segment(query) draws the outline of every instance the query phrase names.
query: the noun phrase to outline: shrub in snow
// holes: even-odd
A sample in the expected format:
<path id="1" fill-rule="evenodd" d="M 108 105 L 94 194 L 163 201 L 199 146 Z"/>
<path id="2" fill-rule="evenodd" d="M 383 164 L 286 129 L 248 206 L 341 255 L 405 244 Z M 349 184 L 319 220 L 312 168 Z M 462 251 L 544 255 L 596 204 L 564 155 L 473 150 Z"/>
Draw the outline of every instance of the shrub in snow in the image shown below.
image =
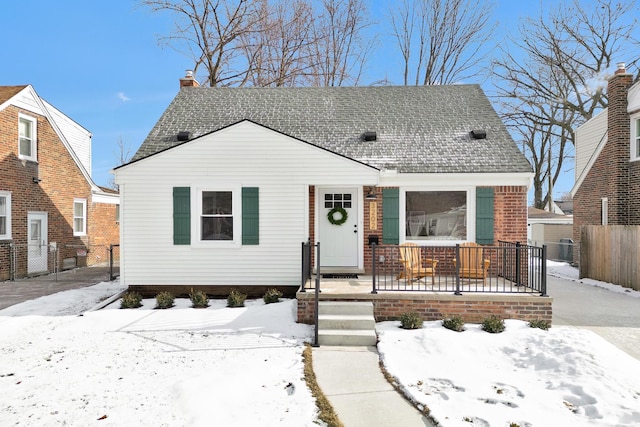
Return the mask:
<path id="1" fill-rule="evenodd" d="M 156 307 L 154 308 L 161 309 L 165 309 L 170 308 L 174 306 L 174 297 L 171 293 L 167 291 L 163 291 L 156 295 Z"/>
<path id="2" fill-rule="evenodd" d="M 189 295 L 193 308 L 205 308 L 209 306 L 209 300 L 206 293 L 200 290 L 195 290 L 195 292 L 192 288 Z"/>
<path id="3" fill-rule="evenodd" d="M 484 319 L 482 323 L 482 330 L 491 333 L 502 333 L 505 329 L 505 325 L 504 321 L 499 317 L 495 315 L 491 315 Z"/>
<path id="4" fill-rule="evenodd" d="M 283 296 L 282 292 L 274 288 L 271 288 L 266 291 L 263 297 L 265 304 L 275 303 L 279 302 L 279 298 Z"/>
<path id="5" fill-rule="evenodd" d="M 547 330 L 551 327 L 551 323 L 549 321 L 541 319 L 535 319 L 537 320 L 533 320 L 528 323 L 529 327 L 534 328 L 538 328 L 543 330 Z"/>
<path id="6" fill-rule="evenodd" d="M 137 308 L 142 306 L 141 301 L 142 297 L 139 293 L 131 291 L 132 292 L 127 292 L 122 296 L 120 308 L 122 309 L 131 308 Z"/>
<path id="7" fill-rule="evenodd" d="M 232 288 L 230 293 L 227 299 L 227 307 L 242 307 L 244 306 L 244 302 L 247 296 L 247 295 L 242 293 L 238 290 L 234 288 Z"/>
<path id="8" fill-rule="evenodd" d="M 464 325 L 464 321 L 462 317 L 458 315 L 455 315 L 450 317 L 443 319 L 442 323 L 443 327 L 457 332 L 461 332 L 465 330 Z"/>
<path id="9" fill-rule="evenodd" d="M 400 317 L 401 327 L 404 329 L 417 329 L 422 328 L 423 324 L 423 320 L 419 313 L 414 311 L 409 312 L 401 313 Z"/>

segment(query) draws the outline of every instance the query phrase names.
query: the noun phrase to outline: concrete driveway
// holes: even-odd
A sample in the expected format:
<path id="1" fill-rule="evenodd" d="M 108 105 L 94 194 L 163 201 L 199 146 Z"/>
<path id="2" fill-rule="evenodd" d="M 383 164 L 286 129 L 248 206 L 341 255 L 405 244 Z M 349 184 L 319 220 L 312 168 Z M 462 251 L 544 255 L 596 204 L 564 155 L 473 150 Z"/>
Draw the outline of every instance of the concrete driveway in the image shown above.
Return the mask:
<path id="1" fill-rule="evenodd" d="M 635 358 L 640 360 L 640 299 L 606 289 L 584 284 L 570 280 L 547 276 L 548 293 L 553 299 L 553 325 L 568 325 L 593 331 Z"/>
<path id="2" fill-rule="evenodd" d="M 97 266 L 95 267 L 86 267 L 69 270 L 53 274 L 21 279 L 14 281 L 0 281 L 0 310 L 19 303 L 63 291 L 85 287 L 110 280 L 109 267 Z"/>

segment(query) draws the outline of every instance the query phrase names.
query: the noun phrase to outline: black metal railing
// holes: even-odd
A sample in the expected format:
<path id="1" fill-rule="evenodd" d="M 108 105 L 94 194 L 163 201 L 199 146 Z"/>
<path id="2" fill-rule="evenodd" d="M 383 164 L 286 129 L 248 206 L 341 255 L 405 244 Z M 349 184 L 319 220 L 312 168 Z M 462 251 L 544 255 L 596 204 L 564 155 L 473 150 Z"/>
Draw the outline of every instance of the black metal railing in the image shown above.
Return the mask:
<path id="1" fill-rule="evenodd" d="M 546 248 L 520 244 L 519 242 L 499 242 L 499 246 L 416 246 L 408 248 L 401 245 L 372 245 L 372 294 L 381 291 L 414 291 L 466 293 L 523 293 L 547 295 L 546 284 Z"/>
<path id="2" fill-rule="evenodd" d="M 305 241 L 307 242 L 302 242 L 301 249 L 301 292 L 305 292 L 306 289 L 312 289 L 312 287 L 307 287 L 307 286 L 311 279 L 312 275 L 312 253 L 310 240 Z"/>
<path id="3" fill-rule="evenodd" d="M 307 290 L 315 290 L 314 309 L 314 347 L 319 347 L 319 324 L 318 320 L 319 312 L 319 305 L 320 283 L 321 274 L 320 259 L 320 243 L 318 242 L 312 245 L 308 239 L 307 241 L 302 243 L 302 267 L 301 292 L 305 292 Z M 316 250 L 315 252 L 316 270 L 315 281 L 311 281 L 313 253 L 312 249 L 314 246 Z"/>
<path id="4" fill-rule="evenodd" d="M 119 257 L 120 251 L 119 252 L 120 244 L 111 244 L 109 247 L 109 281 L 112 281 L 119 277 L 120 265 L 120 255 Z"/>

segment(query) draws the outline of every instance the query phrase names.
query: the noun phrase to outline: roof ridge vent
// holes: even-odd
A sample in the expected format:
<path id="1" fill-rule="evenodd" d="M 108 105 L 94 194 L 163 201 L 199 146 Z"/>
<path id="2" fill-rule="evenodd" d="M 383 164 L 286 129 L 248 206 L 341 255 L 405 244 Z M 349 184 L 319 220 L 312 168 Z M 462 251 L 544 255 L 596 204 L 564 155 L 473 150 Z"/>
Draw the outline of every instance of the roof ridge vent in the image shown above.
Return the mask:
<path id="1" fill-rule="evenodd" d="M 487 134 L 485 130 L 479 129 L 473 129 L 475 130 L 471 130 L 470 135 L 471 135 L 473 139 L 486 139 Z"/>
<path id="2" fill-rule="evenodd" d="M 377 133 L 374 131 L 365 131 L 362 135 L 362 139 L 365 141 L 373 141 L 377 140 Z"/>
<path id="3" fill-rule="evenodd" d="M 179 131 L 177 135 L 177 140 L 180 141 L 188 141 L 191 137 L 191 133 L 188 131 Z"/>

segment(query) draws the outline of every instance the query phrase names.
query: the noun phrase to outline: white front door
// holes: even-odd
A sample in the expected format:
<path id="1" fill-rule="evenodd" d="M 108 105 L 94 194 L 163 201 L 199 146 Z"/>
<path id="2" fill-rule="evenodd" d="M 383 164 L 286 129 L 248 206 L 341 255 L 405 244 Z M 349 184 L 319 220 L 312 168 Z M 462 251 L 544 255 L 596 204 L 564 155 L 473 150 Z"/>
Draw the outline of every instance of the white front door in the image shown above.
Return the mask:
<path id="1" fill-rule="evenodd" d="M 324 267 L 358 267 L 359 241 L 358 219 L 359 217 L 358 188 L 320 188 L 318 192 L 318 239 L 321 247 L 320 258 L 320 264 Z M 333 212 L 333 221 L 342 224 L 334 224 L 329 221 L 328 216 L 329 212 Z M 346 219 L 342 213 L 346 212 Z"/>
<path id="2" fill-rule="evenodd" d="M 47 230 L 48 224 L 46 212 L 28 212 L 28 273 L 33 273 L 48 271 L 48 243 Z"/>

